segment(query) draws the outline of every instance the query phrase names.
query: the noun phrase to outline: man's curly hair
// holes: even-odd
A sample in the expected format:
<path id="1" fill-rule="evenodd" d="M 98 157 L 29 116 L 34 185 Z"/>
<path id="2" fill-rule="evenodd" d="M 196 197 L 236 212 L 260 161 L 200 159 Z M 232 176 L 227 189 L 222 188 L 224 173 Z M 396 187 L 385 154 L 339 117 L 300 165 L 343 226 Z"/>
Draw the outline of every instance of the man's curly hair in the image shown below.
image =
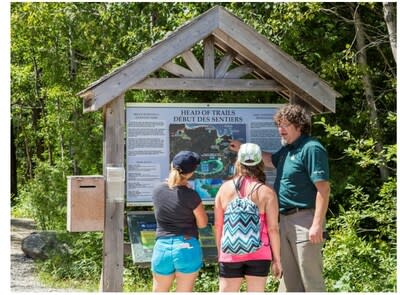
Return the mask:
<path id="1" fill-rule="evenodd" d="M 310 114 L 306 110 L 306 109 L 299 105 L 295 104 L 288 104 L 278 110 L 274 117 L 275 124 L 278 126 L 285 120 L 297 127 L 300 127 L 301 133 L 304 134 L 309 135 L 311 131 L 311 118 Z"/>

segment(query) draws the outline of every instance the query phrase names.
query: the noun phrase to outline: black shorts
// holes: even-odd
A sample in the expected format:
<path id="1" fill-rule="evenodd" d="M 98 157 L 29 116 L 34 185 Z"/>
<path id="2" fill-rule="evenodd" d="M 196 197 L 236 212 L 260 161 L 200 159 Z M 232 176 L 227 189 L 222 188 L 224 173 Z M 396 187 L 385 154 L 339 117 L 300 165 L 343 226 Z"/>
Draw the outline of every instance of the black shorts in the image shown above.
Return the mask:
<path id="1" fill-rule="evenodd" d="M 219 262 L 219 276 L 225 278 L 236 278 L 243 277 L 246 275 L 253 276 L 257 276 L 264 277 L 268 275 L 270 267 L 271 261 L 269 260 L 249 260 L 251 261 L 237 262 Z"/>

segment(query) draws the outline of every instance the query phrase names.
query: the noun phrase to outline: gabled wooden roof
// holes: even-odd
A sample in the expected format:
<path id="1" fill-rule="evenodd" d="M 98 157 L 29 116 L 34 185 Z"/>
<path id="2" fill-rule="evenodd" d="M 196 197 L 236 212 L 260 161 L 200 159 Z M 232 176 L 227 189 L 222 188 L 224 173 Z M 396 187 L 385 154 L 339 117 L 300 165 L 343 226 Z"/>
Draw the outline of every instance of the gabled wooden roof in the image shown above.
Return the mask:
<path id="1" fill-rule="evenodd" d="M 296 100 L 308 105 L 314 113 L 335 112 L 335 101 L 340 95 L 314 73 L 288 55 L 238 18 L 220 6 L 216 6 L 174 31 L 145 51 L 131 59 L 121 66 L 92 84 L 77 94 L 84 99 L 84 111 L 95 111 L 130 89 L 162 89 L 228 91 L 274 91 L 291 100 Z M 203 67 L 191 50 L 195 46 L 202 43 L 204 49 Z M 156 78 L 151 76 L 158 70 L 168 71 L 174 78 Z M 176 57 L 181 57 L 185 61 L 186 67 L 174 62 Z M 219 62 L 216 58 L 216 51 L 222 55 Z"/>

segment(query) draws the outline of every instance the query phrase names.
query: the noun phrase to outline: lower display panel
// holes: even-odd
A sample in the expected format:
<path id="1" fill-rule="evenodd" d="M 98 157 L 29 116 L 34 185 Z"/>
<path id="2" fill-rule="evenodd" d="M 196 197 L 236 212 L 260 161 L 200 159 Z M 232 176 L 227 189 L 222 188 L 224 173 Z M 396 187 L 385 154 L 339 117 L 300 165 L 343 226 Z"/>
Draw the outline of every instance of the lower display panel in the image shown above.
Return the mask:
<path id="1" fill-rule="evenodd" d="M 138 264 L 150 264 L 152 255 L 152 250 L 155 244 L 156 226 L 156 222 L 154 212 L 150 211 L 132 211 L 127 213 L 127 221 L 132 253 L 133 263 Z M 209 223 L 206 228 L 201 230 L 199 235 L 200 241 L 203 251 L 204 260 L 207 262 L 217 262 L 217 252 L 214 233 L 214 215 L 212 211 L 207 211 Z"/>

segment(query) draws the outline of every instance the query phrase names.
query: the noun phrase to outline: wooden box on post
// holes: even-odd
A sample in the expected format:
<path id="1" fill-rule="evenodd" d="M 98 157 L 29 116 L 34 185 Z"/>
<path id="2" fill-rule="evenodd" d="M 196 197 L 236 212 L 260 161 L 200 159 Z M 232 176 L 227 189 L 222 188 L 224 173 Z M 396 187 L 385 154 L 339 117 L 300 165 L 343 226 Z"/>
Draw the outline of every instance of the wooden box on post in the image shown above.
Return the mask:
<path id="1" fill-rule="evenodd" d="M 67 230 L 71 232 L 104 231 L 105 190 L 105 185 L 104 176 L 98 175 L 93 176 L 68 176 L 67 189 Z"/>

